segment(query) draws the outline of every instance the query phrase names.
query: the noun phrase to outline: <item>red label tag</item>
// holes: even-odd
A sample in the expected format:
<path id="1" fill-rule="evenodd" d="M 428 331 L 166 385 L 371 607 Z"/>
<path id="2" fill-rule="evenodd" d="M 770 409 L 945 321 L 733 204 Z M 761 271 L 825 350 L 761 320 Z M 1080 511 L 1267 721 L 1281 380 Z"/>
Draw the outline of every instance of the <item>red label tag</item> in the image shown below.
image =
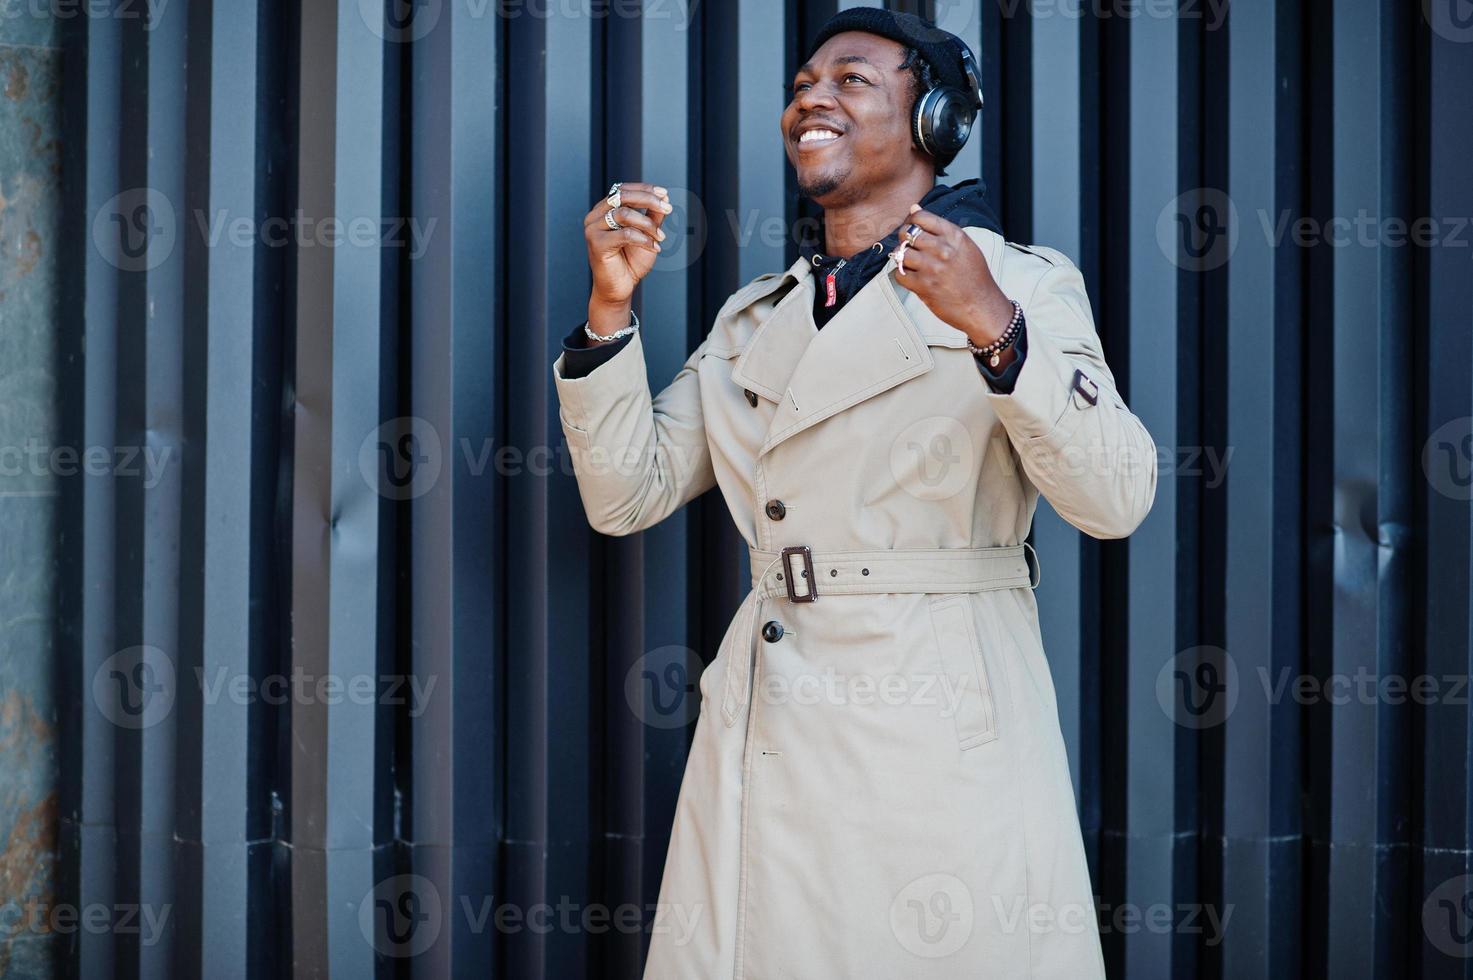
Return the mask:
<path id="1" fill-rule="evenodd" d="M 827 296 L 825 306 L 830 307 L 834 306 L 836 302 L 836 297 L 835 272 L 831 272 L 826 278 L 826 284 Z"/>

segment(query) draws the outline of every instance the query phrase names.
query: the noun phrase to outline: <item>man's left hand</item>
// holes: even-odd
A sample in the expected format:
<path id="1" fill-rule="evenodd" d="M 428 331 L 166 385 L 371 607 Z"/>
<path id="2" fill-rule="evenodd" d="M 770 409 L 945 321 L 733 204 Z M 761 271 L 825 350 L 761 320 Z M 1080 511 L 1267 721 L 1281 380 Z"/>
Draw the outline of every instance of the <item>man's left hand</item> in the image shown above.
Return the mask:
<path id="1" fill-rule="evenodd" d="M 898 281 L 918 296 L 938 318 L 967 334 L 973 344 L 981 348 L 1003 334 L 1013 315 L 1012 304 L 999 288 L 979 247 L 957 224 L 914 206 L 901 233 L 904 275 Z M 912 238 L 912 223 L 922 230 Z"/>

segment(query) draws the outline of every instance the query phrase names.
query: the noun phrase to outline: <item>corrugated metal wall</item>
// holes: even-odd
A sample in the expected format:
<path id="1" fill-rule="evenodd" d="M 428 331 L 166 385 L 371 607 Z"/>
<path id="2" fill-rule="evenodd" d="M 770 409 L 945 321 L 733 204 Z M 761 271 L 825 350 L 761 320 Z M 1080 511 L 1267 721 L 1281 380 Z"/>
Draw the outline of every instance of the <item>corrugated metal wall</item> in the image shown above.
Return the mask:
<path id="1" fill-rule="evenodd" d="M 673 189 L 674 235 L 638 299 L 654 385 L 672 376 L 733 287 L 791 261 L 801 216 L 777 128 L 786 82 L 834 0 L 177 0 L 120 4 L 65 19 L 59 444 L 132 453 L 61 481 L 55 686 L 62 765 L 57 903 L 112 911 L 111 926 L 55 929 L 58 973 L 83 977 L 637 977 L 686 750 L 696 678 L 742 594 L 742 548 L 714 495 L 637 538 L 604 540 L 587 529 L 561 438 L 549 375 L 562 333 L 582 319 L 589 283 L 579 220 L 612 179 L 653 179 Z M 986 177 L 1011 239 L 1058 246 L 1085 270 L 1108 358 L 1161 449 L 1162 478 L 1151 517 L 1124 543 L 1088 540 L 1042 509 L 1034 531 L 1044 573 L 1039 593 L 1113 977 L 1466 976 L 1473 947 L 1469 706 L 1473 312 L 1471 261 L 1473 28 L 1462 0 L 1062 0 L 919 3 L 982 55 L 988 104 L 980 133 L 951 174 Z M 1395 241 L 1397 220 L 1430 219 L 1430 247 Z"/>

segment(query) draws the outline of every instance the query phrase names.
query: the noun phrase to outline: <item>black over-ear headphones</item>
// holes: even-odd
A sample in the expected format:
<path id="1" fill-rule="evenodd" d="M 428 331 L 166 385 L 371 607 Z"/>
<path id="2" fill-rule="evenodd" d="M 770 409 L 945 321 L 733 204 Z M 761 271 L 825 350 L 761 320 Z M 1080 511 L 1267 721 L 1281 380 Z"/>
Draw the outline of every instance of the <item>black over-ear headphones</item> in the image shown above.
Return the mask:
<path id="1" fill-rule="evenodd" d="M 970 91 L 965 92 L 950 86 L 935 84 L 919 97 L 914 108 L 911 128 L 914 144 L 929 155 L 950 160 L 959 152 L 969 137 L 977 112 L 983 105 L 979 69 L 970 49 L 958 39 L 949 40 L 959 51 Z"/>

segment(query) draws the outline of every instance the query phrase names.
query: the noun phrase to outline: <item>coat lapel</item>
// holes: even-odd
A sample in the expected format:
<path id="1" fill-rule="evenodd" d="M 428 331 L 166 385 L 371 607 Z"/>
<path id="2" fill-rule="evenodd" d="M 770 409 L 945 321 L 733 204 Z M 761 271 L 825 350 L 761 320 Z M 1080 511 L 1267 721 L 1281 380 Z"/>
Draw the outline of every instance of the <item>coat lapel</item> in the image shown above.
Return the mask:
<path id="1" fill-rule="evenodd" d="M 929 347 L 966 348 L 966 335 L 937 318 L 918 297 L 898 284 L 894 256 L 822 330 L 816 329 L 811 313 L 815 283 L 810 264 L 801 257 L 780 277 L 753 284 L 754 293 L 737 301 L 732 313 L 778 290 L 789 278 L 795 282 L 756 329 L 733 365 L 732 381 L 777 405 L 759 454 L 763 454 L 794 435 L 842 411 L 932 370 L 935 361 Z M 968 229 L 996 269 L 996 247 L 1002 240 L 978 229 Z"/>
<path id="2" fill-rule="evenodd" d="M 793 370 L 808 345 L 818 333 L 811 315 L 813 280 L 810 264 L 800 257 L 786 273 L 784 279 L 791 277 L 797 283 L 778 302 L 771 312 L 758 326 L 733 366 L 732 378 L 734 382 L 773 403 L 781 400 Z"/>
<path id="3" fill-rule="evenodd" d="M 769 337 L 755 336 L 746 353 L 768 389 L 764 394 L 778 403 L 760 453 L 764 455 L 786 439 L 853 406 L 931 370 L 935 362 L 926 341 L 902 303 L 893 279 L 894 257 L 820 330 L 814 330 L 811 312 L 813 282 L 811 273 L 790 293 L 764 326 Z"/>

